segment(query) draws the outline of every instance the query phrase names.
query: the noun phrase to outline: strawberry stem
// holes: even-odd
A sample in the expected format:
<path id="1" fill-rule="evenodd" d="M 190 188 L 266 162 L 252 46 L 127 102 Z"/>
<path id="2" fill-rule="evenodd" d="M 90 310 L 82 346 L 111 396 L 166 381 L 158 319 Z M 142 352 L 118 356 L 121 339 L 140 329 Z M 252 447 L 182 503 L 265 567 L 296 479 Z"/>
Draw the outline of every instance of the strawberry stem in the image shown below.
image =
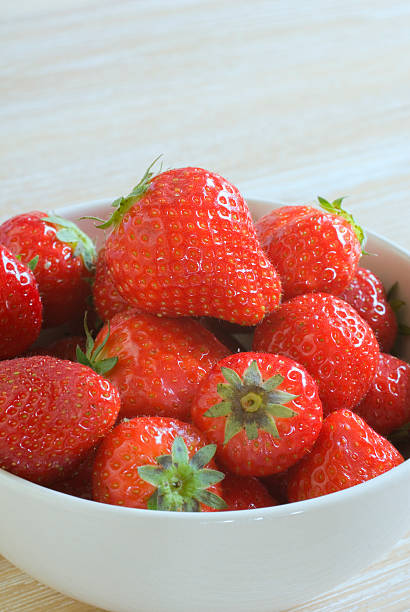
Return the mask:
<path id="1" fill-rule="evenodd" d="M 253 360 L 244 372 L 242 378 L 232 368 L 222 367 L 221 371 L 226 381 L 217 385 L 217 392 L 223 400 L 212 406 L 203 415 L 210 418 L 220 417 L 226 417 L 224 436 L 224 446 L 238 433 L 244 429 L 249 440 L 257 439 L 259 430 L 265 431 L 276 438 L 280 438 L 276 423 L 276 418 L 292 418 L 297 414 L 294 410 L 285 405 L 298 397 L 278 388 L 285 380 L 281 375 L 277 374 L 264 381 L 256 360 Z"/>
<path id="2" fill-rule="evenodd" d="M 171 455 L 163 455 L 156 458 L 157 465 L 147 465 L 138 467 L 138 475 L 145 481 L 155 486 L 155 490 L 149 499 L 147 505 L 148 509 L 155 510 L 182 511 L 192 511 L 197 512 L 201 510 L 200 504 L 202 503 L 212 508 L 221 510 L 227 507 L 223 499 L 206 489 L 210 486 L 219 482 L 225 477 L 224 473 L 205 467 L 212 459 L 216 451 L 216 445 L 212 444 L 202 447 L 190 460 L 187 447 L 183 438 L 179 436 L 173 441 Z"/>
<path id="3" fill-rule="evenodd" d="M 99 374 L 104 375 L 114 368 L 118 361 L 118 357 L 113 357 L 105 359 L 101 359 L 101 354 L 110 336 L 110 323 L 107 324 L 108 330 L 106 335 L 101 343 L 96 350 L 94 350 L 95 342 L 89 330 L 87 322 L 87 311 L 84 317 L 84 328 L 86 336 L 86 349 L 85 354 L 78 344 L 76 348 L 76 355 L 78 363 L 80 363 L 89 367 Z"/>
<path id="4" fill-rule="evenodd" d="M 161 156 L 161 154 L 152 162 L 137 185 L 133 189 L 128 196 L 124 197 L 122 196 L 116 199 L 111 205 L 115 210 L 109 219 L 105 221 L 96 217 L 82 217 L 87 219 L 91 219 L 102 222 L 95 226 L 100 229 L 107 229 L 112 226 L 117 227 L 121 222 L 124 216 L 134 204 L 140 200 L 146 192 L 152 179 L 163 170 L 161 165 L 158 173 L 153 172 L 152 169 Z"/>

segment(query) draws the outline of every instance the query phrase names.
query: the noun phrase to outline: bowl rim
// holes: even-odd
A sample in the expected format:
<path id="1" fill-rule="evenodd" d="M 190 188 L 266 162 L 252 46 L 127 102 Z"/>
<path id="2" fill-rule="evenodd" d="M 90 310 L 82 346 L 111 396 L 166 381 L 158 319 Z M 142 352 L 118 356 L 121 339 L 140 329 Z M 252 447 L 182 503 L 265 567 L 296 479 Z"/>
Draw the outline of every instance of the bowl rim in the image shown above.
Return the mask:
<path id="1" fill-rule="evenodd" d="M 235 519 L 242 520 L 257 520 L 310 513 L 327 506 L 331 507 L 342 502 L 348 503 L 352 498 L 359 498 L 368 492 L 383 488 L 386 481 L 402 480 L 406 475 L 410 476 L 410 459 L 406 459 L 403 463 L 376 477 L 354 486 L 318 497 L 296 502 L 290 502 L 274 506 L 245 510 L 235 510 L 220 512 L 182 512 L 160 511 L 111 505 L 74 496 L 34 483 L 0 468 L 0 487 L 2 482 L 14 489 L 26 490 L 28 495 L 58 503 L 70 504 L 86 511 L 102 513 L 109 515 L 128 516 L 164 519 L 204 522 L 235 522 Z M 112 204 L 113 199 L 105 198 L 65 205 L 53 208 L 52 212 L 61 216 L 68 213 L 72 214 L 85 207 L 95 208 Z M 381 235 L 365 228 L 366 234 L 379 240 L 387 245 L 395 252 L 409 259 L 410 265 L 410 252 Z M 250 196 L 245 196 L 245 200 L 251 204 L 276 206 L 274 207 L 293 205 L 276 200 L 266 200 Z"/>

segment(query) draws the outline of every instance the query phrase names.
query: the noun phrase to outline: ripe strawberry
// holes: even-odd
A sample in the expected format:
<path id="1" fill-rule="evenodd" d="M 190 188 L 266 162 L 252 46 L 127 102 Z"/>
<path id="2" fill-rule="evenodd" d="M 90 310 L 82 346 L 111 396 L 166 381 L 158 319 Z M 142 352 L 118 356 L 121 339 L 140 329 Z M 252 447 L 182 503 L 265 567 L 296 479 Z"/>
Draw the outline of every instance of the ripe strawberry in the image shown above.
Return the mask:
<path id="1" fill-rule="evenodd" d="M 410 365 L 403 361 L 393 356 L 381 353 L 377 371 L 367 394 L 354 409 L 374 430 L 385 436 L 389 435 L 392 431 L 401 427 L 410 420 Z"/>
<path id="2" fill-rule="evenodd" d="M 102 321 L 106 321 L 110 319 L 116 314 L 129 308 L 127 302 L 121 297 L 116 288 L 110 274 L 106 262 L 104 248 L 99 251 L 96 266 L 95 277 L 92 290 L 93 292 L 93 303 L 96 311 Z"/>
<path id="3" fill-rule="evenodd" d="M 318 293 L 312 293 L 293 298 L 282 305 L 279 311 L 268 316 L 255 332 L 254 343 L 254 351 L 280 353 L 294 359 L 305 367 L 317 383 L 325 415 L 341 408 L 353 408 L 366 394 L 377 369 L 379 354 L 378 343 L 370 327 L 349 304 L 331 295 Z"/>
<path id="4" fill-rule="evenodd" d="M 16 256 L 20 256 L 22 262 L 27 263 L 38 256 L 38 262 L 34 271 L 43 304 L 44 327 L 56 326 L 76 318 L 82 318 L 86 305 L 86 299 L 91 294 L 90 280 L 92 276 L 95 257 L 95 249 L 91 239 L 87 236 L 73 223 L 62 218 L 36 211 L 15 216 L 0 225 L 0 241 Z"/>
<path id="5" fill-rule="evenodd" d="M 356 271 L 365 239 L 363 231 L 354 221 L 352 216 L 341 208 L 342 197 L 331 203 L 319 197 L 320 203 L 325 212 L 310 206 L 285 206 L 274 210 L 259 220 L 255 226 L 261 244 L 269 259 L 276 268 L 281 278 L 284 299 L 288 299 L 297 295 L 310 292 L 326 292 L 338 295 L 348 286 Z"/>
<path id="6" fill-rule="evenodd" d="M 274 506 L 277 505 L 277 501 L 272 497 L 265 486 L 257 478 L 253 477 L 241 476 L 230 473 L 226 473 L 222 485 L 222 497 L 227 504 L 226 510 L 243 510 Z"/>
<path id="7" fill-rule="evenodd" d="M 33 274 L 29 268 L 18 261 L 4 246 L 0 244 L 0 359 L 11 358 L 23 353 L 37 338 L 40 332 L 42 320 L 42 306 L 37 284 Z"/>
<path id="8" fill-rule="evenodd" d="M 178 420 L 160 417 L 139 417 L 121 423 L 104 439 L 97 453 L 93 476 L 93 494 L 96 501 L 117 505 L 155 510 L 186 511 L 202 511 L 216 509 L 223 509 L 226 505 L 219 496 L 221 491 L 219 483 L 225 475 L 213 469 L 214 465 L 212 458 L 215 452 L 215 445 L 208 445 L 205 437 L 191 425 Z"/>
<path id="9" fill-rule="evenodd" d="M 248 352 L 229 356 L 218 363 L 200 383 L 192 407 L 192 417 L 194 424 L 206 434 L 209 440 L 218 445 L 217 458 L 228 471 L 245 476 L 264 476 L 283 471 L 300 459 L 313 445 L 322 424 L 322 407 L 318 396 L 316 384 L 304 368 L 292 360 L 279 355 L 261 354 Z"/>
<path id="10" fill-rule="evenodd" d="M 141 314 L 130 310 L 118 314 L 107 324 L 103 327 L 97 336 L 92 354 L 90 354 L 92 368 L 102 360 L 118 358 L 113 368 L 105 373 L 106 377 L 119 389 L 121 397 L 121 417 L 134 417 L 138 415 L 151 415 L 175 417 L 184 420 L 189 418 L 192 399 L 199 381 L 219 360 L 230 353 L 208 330 L 190 318 L 178 319 L 161 318 L 147 313 Z"/>
<path id="11" fill-rule="evenodd" d="M 94 445 L 110 430 L 116 419 L 120 404 L 118 392 L 109 382 L 85 366 L 47 356 L 37 356 L 0 362 L 0 467 L 37 483 L 48 484 L 68 476 Z"/>
<path id="12" fill-rule="evenodd" d="M 260 247 L 248 207 L 237 189 L 221 176 L 199 168 L 183 168 L 166 171 L 154 177 L 149 168 L 142 180 L 126 198 L 119 198 L 115 203 L 117 208 L 110 220 L 99 227 L 114 227 L 105 244 L 106 261 L 118 291 L 127 302 L 144 311 L 170 316 L 209 316 L 225 319 L 245 325 L 256 324 L 264 315 L 278 307 L 281 293 L 279 277 Z"/>
<path id="13" fill-rule="evenodd" d="M 92 477 L 97 447 L 93 447 L 88 453 L 82 461 L 75 469 L 73 473 L 66 479 L 53 484 L 48 488 L 73 496 L 91 500 L 93 499 L 92 488 Z"/>
<path id="14" fill-rule="evenodd" d="M 380 350 L 384 352 L 389 352 L 393 346 L 398 330 L 398 326 L 395 314 L 387 299 L 385 291 L 381 281 L 374 273 L 367 269 L 362 268 L 358 268 L 356 274 L 349 285 L 339 297 L 352 305 L 359 314 L 370 326 L 373 330 L 379 343 Z"/>
<path id="15" fill-rule="evenodd" d="M 403 462 L 403 458 L 390 442 L 378 434 L 357 415 L 348 410 L 339 410 L 334 412 L 325 419 L 317 441 L 311 452 L 304 457 L 293 469 L 289 475 L 288 496 L 290 502 L 299 501 L 323 495 L 348 488 L 373 478 L 389 470 Z"/>

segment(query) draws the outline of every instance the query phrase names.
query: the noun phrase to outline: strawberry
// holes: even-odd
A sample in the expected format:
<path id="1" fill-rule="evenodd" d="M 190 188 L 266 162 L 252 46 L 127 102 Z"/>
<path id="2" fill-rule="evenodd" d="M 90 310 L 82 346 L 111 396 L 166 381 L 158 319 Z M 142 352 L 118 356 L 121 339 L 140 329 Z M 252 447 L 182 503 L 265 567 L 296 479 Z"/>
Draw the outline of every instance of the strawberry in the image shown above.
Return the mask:
<path id="1" fill-rule="evenodd" d="M 68 476 L 90 450 L 112 427 L 116 419 L 120 405 L 119 394 L 111 384 L 86 366 L 46 356 L 35 356 L 4 361 L 0 363 L 0 467 L 37 483 L 48 484 Z"/>
<path id="2" fill-rule="evenodd" d="M 189 418 L 192 399 L 199 381 L 219 360 L 230 353 L 208 330 L 190 318 L 178 319 L 161 318 L 147 313 L 141 314 L 131 310 L 118 314 L 102 328 L 97 337 L 93 350 L 88 353 L 90 361 L 82 361 L 94 367 L 103 360 L 116 359 L 115 367 L 105 372 L 105 376 L 119 389 L 121 397 L 121 417 L 133 417 L 139 415 L 167 416 L 185 420 Z"/>
<path id="3" fill-rule="evenodd" d="M 340 296 L 340 298 L 351 304 L 360 315 L 370 326 L 373 330 L 379 343 L 380 350 L 384 352 L 389 352 L 393 346 L 398 330 L 398 326 L 395 314 L 393 309 L 389 303 L 382 283 L 378 277 L 368 269 L 358 268 L 358 269 L 350 284 L 343 292 Z"/>
<path id="4" fill-rule="evenodd" d="M 91 292 L 90 280 L 93 274 L 95 251 L 92 241 L 72 222 L 56 216 L 36 211 L 18 215 L 0 225 L 0 240 L 15 256 L 19 256 L 22 262 L 27 263 L 35 258 L 39 259 L 34 271 L 43 304 L 44 327 L 58 326 L 72 319 L 81 318 L 86 307 L 86 300 Z"/>
<path id="5" fill-rule="evenodd" d="M 96 266 L 95 277 L 92 290 L 93 292 L 93 303 L 96 311 L 102 321 L 106 321 L 110 319 L 116 314 L 129 308 L 127 302 L 121 297 L 116 288 L 110 274 L 106 263 L 105 254 L 105 250 L 103 247 L 98 254 Z"/>
<path id="6" fill-rule="evenodd" d="M 339 410 L 334 412 L 324 420 L 321 432 L 313 449 L 290 472 L 288 486 L 288 497 L 290 502 L 299 501 L 316 497 L 351 487 L 373 478 L 389 470 L 403 462 L 403 458 L 393 445 L 377 433 L 357 415 L 348 410 Z"/>
<path id="7" fill-rule="evenodd" d="M 379 347 L 373 332 L 370 327 L 349 304 L 334 296 L 323 293 L 312 293 L 293 298 L 282 305 L 279 311 L 268 316 L 256 330 L 253 345 L 255 351 L 278 353 L 289 356 L 304 366 L 317 383 L 325 415 L 340 408 L 352 409 L 366 394 L 377 369 L 379 357 Z"/>
<path id="8" fill-rule="evenodd" d="M 410 365 L 403 361 L 393 356 L 381 352 L 377 371 L 367 394 L 354 409 L 374 430 L 385 436 L 389 435 L 392 431 L 401 427 L 410 419 Z"/>
<path id="9" fill-rule="evenodd" d="M 227 505 L 226 510 L 243 510 L 274 506 L 277 505 L 277 501 L 272 497 L 265 486 L 256 478 L 236 475 L 231 473 L 226 473 L 222 483 L 222 496 Z"/>
<path id="10" fill-rule="evenodd" d="M 216 509 L 224 509 L 226 505 L 219 495 L 221 491 L 219 483 L 225 475 L 214 469 L 212 458 L 215 452 L 215 445 L 207 445 L 206 439 L 194 426 L 175 419 L 160 417 L 139 417 L 121 423 L 104 439 L 97 453 L 93 475 L 93 495 L 95 500 L 103 503 L 155 510 L 186 511 L 202 511 Z"/>
<path id="11" fill-rule="evenodd" d="M 326 292 L 338 295 L 349 285 L 356 271 L 365 239 L 363 231 L 355 222 L 352 216 L 341 208 L 342 197 L 331 203 L 319 197 L 319 202 L 327 213 L 310 206 L 285 206 L 274 210 L 256 223 L 256 230 L 261 244 L 271 262 L 279 272 L 285 300 L 300 294 L 314 292 Z"/>
<path id="12" fill-rule="evenodd" d="M 37 338 L 40 332 L 42 321 L 42 306 L 38 289 L 37 283 L 31 270 L 16 259 L 4 246 L 0 244 L 0 359 L 11 358 L 23 353 Z"/>
<path id="13" fill-rule="evenodd" d="M 218 445 L 217 457 L 225 469 L 239 475 L 260 477 L 283 471 L 300 459 L 312 446 L 319 432 L 322 421 L 322 407 L 318 396 L 316 384 L 304 368 L 292 360 L 282 356 L 248 352 L 230 356 L 217 363 L 199 385 L 192 406 L 192 419 L 195 425 L 205 433 L 210 441 Z"/>
<path id="14" fill-rule="evenodd" d="M 223 177 L 200 168 L 179 168 L 154 176 L 149 168 L 142 180 L 126 198 L 120 198 L 113 203 L 117 208 L 110 219 L 98 227 L 113 228 L 105 243 L 105 258 L 116 288 L 126 302 L 143 311 L 170 316 L 208 316 L 225 319 L 245 325 L 256 324 L 264 315 L 278 307 L 281 293 L 279 277 L 260 247 L 248 207 L 238 190 Z"/>
<path id="15" fill-rule="evenodd" d="M 53 484 L 48 488 L 73 496 L 91 500 L 93 499 L 92 490 L 92 477 L 97 447 L 93 447 L 87 454 L 80 464 L 76 467 L 73 473 L 66 479 Z"/>

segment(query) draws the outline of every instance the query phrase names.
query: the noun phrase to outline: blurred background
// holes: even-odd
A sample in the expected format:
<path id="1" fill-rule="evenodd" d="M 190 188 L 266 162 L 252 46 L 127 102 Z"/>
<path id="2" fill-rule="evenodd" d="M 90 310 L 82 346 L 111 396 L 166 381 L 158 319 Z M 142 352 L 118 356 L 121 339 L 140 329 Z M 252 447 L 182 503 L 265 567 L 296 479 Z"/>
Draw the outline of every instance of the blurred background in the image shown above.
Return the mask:
<path id="1" fill-rule="evenodd" d="M 199 165 L 218 172 L 239 186 L 248 195 L 292 202 L 311 202 L 318 194 L 328 197 L 350 195 L 347 203 L 370 228 L 384 230 L 383 215 L 392 217 L 388 230 L 403 243 L 400 213 L 407 208 L 410 190 L 410 82 L 410 2 L 377 0 L 319 2 L 176 0 L 172 1 L 32 0 L 20 2 L 1 0 L 1 123 L 2 139 L 0 173 L 1 211 L 52 208 L 59 205 L 128 193 L 150 162 L 162 152 L 164 166 Z"/>

